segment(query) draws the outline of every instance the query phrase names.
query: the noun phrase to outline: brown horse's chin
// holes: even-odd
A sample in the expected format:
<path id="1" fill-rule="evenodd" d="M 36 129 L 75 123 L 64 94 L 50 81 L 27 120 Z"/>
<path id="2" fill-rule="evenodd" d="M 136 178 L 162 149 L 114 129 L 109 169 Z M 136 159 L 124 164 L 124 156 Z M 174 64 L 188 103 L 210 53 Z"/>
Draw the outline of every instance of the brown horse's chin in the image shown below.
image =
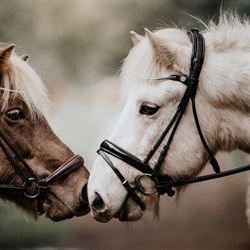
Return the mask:
<path id="1" fill-rule="evenodd" d="M 125 203 L 121 209 L 117 214 L 115 217 L 116 218 L 117 218 L 121 221 L 136 221 L 140 220 L 143 216 L 143 212 L 138 205 L 134 203 L 131 199 L 128 199 L 126 203 Z"/>
<path id="2" fill-rule="evenodd" d="M 45 213 L 46 218 L 48 218 L 55 222 L 61 221 L 64 220 L 69 219 L 75 216 L 82 216 L 87 214 L 90 210 L 88 204 L 83 202 L 73 209 L 68 207 L 59 200 L 52 198 L 50 198 L 50 197 L 46 199 L 43 204 L 43 208 Z"/>
<path id="3" fill-rule="evenodd" d="M 74 216 L 78 217 L 83 216 L 89 213 L 90 211 L 89 204 L 87 203 L 82 202 L 73 212 Z"/>

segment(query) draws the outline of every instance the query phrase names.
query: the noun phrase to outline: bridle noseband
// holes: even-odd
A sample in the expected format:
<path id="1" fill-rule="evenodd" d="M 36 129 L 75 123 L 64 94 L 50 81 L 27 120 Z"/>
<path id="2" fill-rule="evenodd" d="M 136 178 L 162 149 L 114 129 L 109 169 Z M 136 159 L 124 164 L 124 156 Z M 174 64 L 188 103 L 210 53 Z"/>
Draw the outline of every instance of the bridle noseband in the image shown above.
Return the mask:
<path id="1" fill-rule="evenodd" d="M 204 181 L 231 175 L 245 171 L 250 170 L 250 165 L 248 165 L 231 170 L 220 172 L 220 168 L 218 163 L 208 145 L 203 135 L 199 122 L 196 110 L 195 99 L 197 89 L 199 81 L 199 76 L 202 69 L 205 53 L 205 42 L 204 38 L 197 29 L 193 29 L 188 32 L 188 35 L 193 45 L 192 52 L 189 76 L 181 75 L 171 75 L 165 78 L 153 79 L 158 81 L 167 80 L 177 81 L 186 85 L 186 89 L 174 115 L 165 129 L 147 156 L 144 161 L 143 161 L 110 141 L 106 140 L 100 145 L 100 149 L 97 151 L 111 168 L 120 180 L 127 191 L 129 196 L 133 199 L 142 210 L 145 210 L 145 205 L 135 191 L 138 190 L 145 195 L 151 195 L 157 192 L 161 195 L 166 193 L 170 196 L 173 196 L 176 192 L 171 188 L 183 185 Z M 191 99 L 191 101 L 193 114 L 198 133 L 204 147 L 209 155 L 211 164 L 216 174 L 213 174 L 191 178 L 173 180 L 170 176 L 160 173 L 160 169 L 167 154 L 175 133 L 184 114 L 187 106 Z M 111 155 L 119 159 L 143 173 L 136 177 L 135 181 L 137 185 L 132 187 L 112 162 L 109 158 L 107 154 Z M 169 132 L 170 132 L 168 140 L 161 151 L 158 159 L 154 167 L 152 169 L 148 164 L 150 160 L 157 150 Z M 141 183 L 141 178 L 147 177 L 153 180 L 155 184 L 155 190 L 151 192 L 146 192 Z"/>
<path id="2" fill-rule="evenodd" d="M 78 155 L 75 155 L 65 162 L 58 168 L 48 176 L 43 179 L 39 178 L 21 156 L 14 147 L 5 136 L 1 131 L 0 134 L 0 146 L 2 150 L 5 154 L 7 159 L 13 168 L 21 178 L 23 180 L 23 184 L 21 185 L 0 184 L 0 194 L 8 194 L 14 192 L 21 192 L 26 197 L 30 199 L 37 199 L 37 204 L 36 213 L 41 216 L 44 212 L 43 207 L 43 203 L 46 198 L 47 193 L 49 193 L 59 200 L 60 203 L 67 207 L 65 203 L 59 198 L 50 190 L 50 186 L 58 180 L 68 175 L 83 165 L 84 161 L 82 157 Z"/>

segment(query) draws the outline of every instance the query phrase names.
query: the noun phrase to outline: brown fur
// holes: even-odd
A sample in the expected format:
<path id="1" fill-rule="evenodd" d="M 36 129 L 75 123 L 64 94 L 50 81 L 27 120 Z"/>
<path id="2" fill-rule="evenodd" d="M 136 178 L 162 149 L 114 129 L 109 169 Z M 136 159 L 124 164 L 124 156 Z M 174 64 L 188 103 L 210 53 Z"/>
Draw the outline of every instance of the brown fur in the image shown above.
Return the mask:
<path id="1" fill-rule="evenodd" d="M 37 97 L 33 99 L 27 95 L 34 93 L 33 85 L 40 84 L 38 76 L 31 69 L 26 62 L 16 56 L 11 54 L 14 48 L 13 46 L 7 46 L 1 50 L 0 68 L 1 84 L 1 93 L 0 106 L 2 110 L 0 114 L 0 131 L 4 134 L 37 176 L 41 178 L 45 178 L 66 161 L 73 156 L 73 152 L 55 135 L 41 111 L 32 100 L 42 100 L 40 95 L 46 95 L 43 93 L 36 92 Z M 85 167 L 81 167 L 69 175 L 68 177 L 56 182 L 49 188 L 53 194 L 48 194 L 43 205 L 45 211 L 45 215 L 54 221 L 58 221 L 75 216 L 80 216 L 88 213 L 89 209 L 86 200 L 82 193 L 83 187 L 86 185 L 89 174 Z M 0 184 L 22 185 L 23 181 L 10 164 L 0 147 Z M 27 198 L 21 193 L 16 193 L 6 194 L 0 193 L 0 198 L 14 202 L 26 212 L 34 218 L 36 218 L 35 208 L 37 204 L 37 200 L 31 200 Z M 23 116 L 21 119 L 13 120 L 6 115 L 9 110 L 14 110 L 16 109 L 21 110 Z M 18 79 L 22 79 L 27 91 L 25 93 L 20 84 L 14 82 Z M 33 84 L 30 88 L 26 84 Z M 31 75 L 27 75 L 26 72 L 31 72 Z M 40 87 L 41 92 L 44 88 Z M 17 85 L 19 88 L 17 92 Z M 60 200 L 65 204 L 64 206 Z"/>

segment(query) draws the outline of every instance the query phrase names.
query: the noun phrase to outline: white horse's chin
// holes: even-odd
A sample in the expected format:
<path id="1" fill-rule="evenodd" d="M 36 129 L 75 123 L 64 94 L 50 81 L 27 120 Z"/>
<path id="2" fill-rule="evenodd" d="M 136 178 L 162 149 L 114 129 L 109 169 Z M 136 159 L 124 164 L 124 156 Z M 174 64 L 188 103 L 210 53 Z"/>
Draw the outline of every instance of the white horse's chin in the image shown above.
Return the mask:
<path id="1" fill-rule="evenodd" d="M 114 217 L 119 219 L 121 221 L 135 221 L 140 220 L 143 216 L 144 212 L 141 210 L 139 206 L 134 203 L 131 199 L 128 199 L 128 200 L 120 210 Z"/>
<path id="2" fill-rule="evenodd" d="M 94 219 L 99 222 L 106 223 L 110 221 L 113 217 L 112 215 L 106 214 L 98 213 L 93 210 L 91 210 L 91 215 L 93 218 Z"/>
<path id="3" fill-rule="evenodd" d="M 95 210 L 91 210 L 91 216 L 96 220 L 100 222 L 105 223 L 109 222 L 112 218 L 116 218 L 121 221 L 136 221 L 140 220 L 143 216 L 144 212 L 130 199 L 128 199 L 128 201 L 120 208 L 116 211 L 114 211 L 111 213 L 103 212 L 105 213 L 96 212 Z"/>

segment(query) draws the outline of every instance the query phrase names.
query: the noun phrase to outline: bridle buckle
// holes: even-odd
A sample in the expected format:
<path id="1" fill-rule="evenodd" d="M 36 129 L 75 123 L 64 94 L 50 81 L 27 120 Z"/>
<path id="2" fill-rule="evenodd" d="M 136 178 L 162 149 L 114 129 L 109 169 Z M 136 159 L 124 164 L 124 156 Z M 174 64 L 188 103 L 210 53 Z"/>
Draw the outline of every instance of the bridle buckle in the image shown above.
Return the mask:
<path id="1" fill-rule="evenodd" d="M 138 190 L 143 194 L 147 196 L 150 196 L 154 194 L 159 191 L 156 188 L 156 184 L 154 179 L 153 179 L 151 174 L 145 173 L 140 175 L 135 178 L 135 181 L 137 185 Z M 149 178 L 152 183 L 152 190 L 150 185 L 150 187 L 144 185 L 143 181 L 147 179 L 148 180 Z M 147 183 L 146 181 L 147 185 L 149 185 L 148 182 Z"/>
<path id="2" fill-rule="evenodd" d="M 45 179 L 42 179 L 37 182 L 37 187 L 40 189 L 47 189 L 48 187 L 47 183 Z"/>
<path id="3" fill-rule="evenodd" d="M 25 188 L 24 195 L 28 198 L 32 199 L 36 199 L 40 194 L 40 187 L 38 185 L 37 181 L 33 178 L 29 178 L 25 183 Z M 36 188 L 33 192 L 31 191 L 33 186 L 34 186 L 33 183 L 35 183 Z"/>

